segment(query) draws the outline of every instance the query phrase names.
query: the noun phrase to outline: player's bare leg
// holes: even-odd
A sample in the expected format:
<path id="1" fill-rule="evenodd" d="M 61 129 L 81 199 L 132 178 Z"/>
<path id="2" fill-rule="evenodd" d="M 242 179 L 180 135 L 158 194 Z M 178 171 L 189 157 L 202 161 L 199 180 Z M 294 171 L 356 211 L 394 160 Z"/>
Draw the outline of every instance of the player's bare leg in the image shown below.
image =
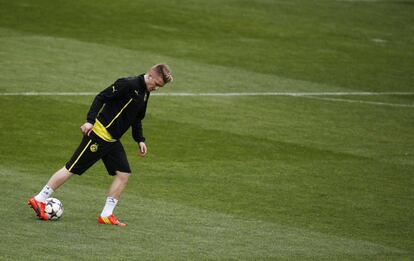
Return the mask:
<path id="1" fill-rule="evenodd" d="M 47 184 L 37 195 L 29 199 L 28 203 L 33 209 L 38 217 L 43 220 L 48 220 L 48 218 L 44 211 L 46 199 L 50 197 L 52 193 L 56 190 L 68 180 L 73 174 L 63 167 L 52 175 Z"/>
<path id="2" fill-rule="evenodd" d="M 118 201 L 120 197 L 127 184 L 130 174 L 125 172 L 116 171 L 116 174 L 108 192 L 108 196 L 116 198 Z"/>
<path id="3" fill-rule="evenodd" d="M 69 172 L 66 168 L 67 167 L 62 167 L 61 169 L 54 173 L 50 179 L 49 180 L 47 184 L 49 186 L 55 191 L 62 185 L 70 178 L 73 176 L 73 173 Z"/>
<path id="4" fill-rule="evenodd" d="M 113 213 L 113 211 L 122 193 L 125 188 L 129 178 L 130 174 L 125 172 L 116 171 L 116 174 L 108 192 L 108 195 L 105 206 L 102 212 L 100 217 L 98 218 L 98 222 L 102 224 L 108 224 L 122 226 L 126 226 L 126 224 L 121 222 L 117 219 Z"/>

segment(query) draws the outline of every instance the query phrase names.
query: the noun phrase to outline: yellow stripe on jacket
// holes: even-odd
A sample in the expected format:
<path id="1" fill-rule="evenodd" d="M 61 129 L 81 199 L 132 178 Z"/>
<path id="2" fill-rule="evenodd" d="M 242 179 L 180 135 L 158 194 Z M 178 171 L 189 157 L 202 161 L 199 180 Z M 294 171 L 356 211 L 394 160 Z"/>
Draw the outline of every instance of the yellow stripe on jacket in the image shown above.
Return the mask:
<path id="1" fill-rule="evenodd" d="M 114 139 L 102 123 L 101 123 L 97 118 L 93 127 L 93 132 L 102 139 L 108 142 L 114 142 L 117 140 L 115 139 Z"/>

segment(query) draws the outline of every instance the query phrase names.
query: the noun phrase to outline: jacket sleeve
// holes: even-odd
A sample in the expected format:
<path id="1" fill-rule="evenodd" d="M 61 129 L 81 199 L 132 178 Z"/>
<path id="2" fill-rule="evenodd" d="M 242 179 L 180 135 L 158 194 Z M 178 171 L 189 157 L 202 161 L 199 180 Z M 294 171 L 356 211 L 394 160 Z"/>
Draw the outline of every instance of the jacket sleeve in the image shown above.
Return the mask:
<path id="1" fill-rule="evenodd" d="M 143 132 L 142 121 L 145 117 L 148 99 L 149 97 L 149 93 L 147 93 L 148 96 L 146 102 L 145 100 L 145 105 L 143 111 L 139 114 L 137 115 L 136 119 L 132 125 L 132 135 L 134 140 L 139 143 L 140 142 L 145 142 L 145 137 L 143 136 Z"/>
<path id="2" fill-rule="evenodd" d="M 119 79 L 113 84 L 105 89 L 97 95 L 95 97 L 89 110 L 87 114 L 87 122 L 94 124 L 97 116 L 104 104 L 114 99 L 124 96 L 129 92 L 131 87 L 130 84 L 122 79 Z"/>
<path id="3" fill-rule="evenodd" d="M 134 140 L 139 143 L 140 142 L 145 142 L 145 137 L 143 135 L 142 121 L 141 119 L 137 119 L 132 126 L 132 135 Z"/>

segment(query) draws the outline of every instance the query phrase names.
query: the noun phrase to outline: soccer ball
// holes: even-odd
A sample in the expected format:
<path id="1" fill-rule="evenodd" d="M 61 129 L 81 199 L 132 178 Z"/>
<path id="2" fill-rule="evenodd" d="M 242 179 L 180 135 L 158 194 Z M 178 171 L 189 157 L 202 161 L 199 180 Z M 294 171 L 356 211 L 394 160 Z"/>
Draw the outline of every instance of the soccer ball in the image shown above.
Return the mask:
<path id="1" fill-rule="evenodd" d="M 59 219 L 62 215 L 64 210 L 63 205 L 60 200 L 59 200 L 55 198 L 49 198 L 46 200 L 45 211 L 45 212 L 48 216 L 49 220 L 55 220 Z"/>

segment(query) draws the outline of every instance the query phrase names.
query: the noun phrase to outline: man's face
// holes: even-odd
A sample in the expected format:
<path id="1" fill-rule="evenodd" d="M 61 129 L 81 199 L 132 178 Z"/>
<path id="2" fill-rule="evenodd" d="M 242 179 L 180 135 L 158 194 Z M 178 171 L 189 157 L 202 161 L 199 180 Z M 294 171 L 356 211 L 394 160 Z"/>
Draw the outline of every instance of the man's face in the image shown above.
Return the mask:
<path id="1" fill-rule="evenodd" d="M 145 80 L 147 87 L 148 91 L 153 92 L 151 91 L 158 90 L 158 88 L 165 86 L 164 85 L 164 83 L 162 77 L 152 70 L 150 70 L 147 75 L 146 79 Z"/>

